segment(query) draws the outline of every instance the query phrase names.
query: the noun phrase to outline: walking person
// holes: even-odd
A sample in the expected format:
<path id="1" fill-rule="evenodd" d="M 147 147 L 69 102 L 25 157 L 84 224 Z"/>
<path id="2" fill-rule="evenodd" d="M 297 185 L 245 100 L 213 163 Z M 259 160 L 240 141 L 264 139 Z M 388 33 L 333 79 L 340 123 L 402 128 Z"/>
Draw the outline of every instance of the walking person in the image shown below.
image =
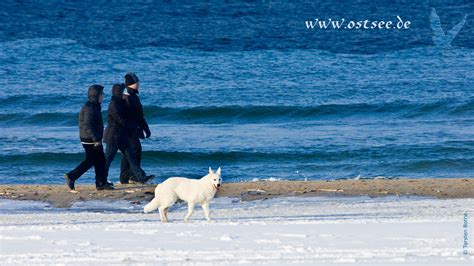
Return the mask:
<path id="1" fill-rule="evenodd" d="M 81 109 L 79 116 L 79 127 L 80 139 L 85 152 L 86 158 L 73 170 L 64 175 L 67 185 L 71 192 L 75 192 L 75 181 L 93 166 L 95 171 L 96 185 L 96 190 L 113 189 L 113 184 L 107 181 L 107 175 L 105 169 L 105 164 L 106 162 L 102 144 L 103 132 L 104 129 L 101 111 L 101 104 L 104 98 L 103 86 L 99 85 L 93 85 L 88 88 L 88 100 Z"/>
<path id="2" fill-rule="evenodd" d="M 138 98 L 139 88 L 139 80 L 136 74 L 129 72 L 124 76 L 127 95 L 129 94 L 127 98 L 127 121 L 131 129 L 130 138 L 130 142 L 135 158 L 137 164 L 140 169 L 142 148 L 140 139 L 149 138 L 151 134 L 149 127 L 144 117 L 143 108 L 139 96 Z M 130 182 L 135 182 L 144 183 L 155 177 L 153 175 L 146 176 L 145 172 L 142 169 L 142 175 L 147 177 L 145 179 L 139 180 L 132 171 L 128 160 L 122 154 L 120 178 L 120 183 L 127 184 Z"/>
<path id="3" fill-rule="evenodd" d="M 105 169 L 108 176 L 110 166 L 118 150 L 120 150 L 123 156 L 128 163 L 131 172 L 138 182 L 146 182 L 143 170 L 138 166 L 131 146 L 129 137 L 130 125 L 127 121 L 127 105 L 125 100 L 126 96 L 123 93 L 125 88 L 125 84 L 114 84 L 112 87 L 112 97 L 108 108 L 107 121 L 107 126 L 104 135 L 104 141 L 107 145 L 105 155 L 106 160 Z"/>

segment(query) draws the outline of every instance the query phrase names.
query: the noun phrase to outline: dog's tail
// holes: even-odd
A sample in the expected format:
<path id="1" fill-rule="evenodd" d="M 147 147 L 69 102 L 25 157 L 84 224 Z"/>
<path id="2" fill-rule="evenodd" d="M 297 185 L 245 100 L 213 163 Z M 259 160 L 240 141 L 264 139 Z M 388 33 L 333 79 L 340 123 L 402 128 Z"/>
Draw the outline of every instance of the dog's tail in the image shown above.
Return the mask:
<path id="1" fill-rule="evenodd" d="M 159 205 L 159 201 L 157 197 L 154 197 L 154 199 L 144 207 L 144 213 L 148 213 L 153 211 L 157 209 L 158 208 L 160 204 Z"/>

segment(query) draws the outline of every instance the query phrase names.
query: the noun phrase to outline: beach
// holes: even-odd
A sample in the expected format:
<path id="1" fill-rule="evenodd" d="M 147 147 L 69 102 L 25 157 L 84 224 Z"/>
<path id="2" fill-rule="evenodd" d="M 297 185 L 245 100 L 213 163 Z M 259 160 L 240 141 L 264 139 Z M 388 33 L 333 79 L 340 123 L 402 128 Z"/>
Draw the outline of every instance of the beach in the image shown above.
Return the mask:
<path id="1" fill-rule="evenodd" d="M 130 200 L 103 201 L 99 196 L 95 200 L 75 202 L 70 208 L 54 208 L 49 203 L 0 199 L 0 261 L 4 264 L 38 264 L 47 265 L 61 263 L 79 265 L 103 264 L 176 265 L 234 265 L 251 264 L 280 265 L 284 264 L 327 265 L 474 265 L 473 230 L 474 198 L 437 199 L 419 196 L 386 196 L 382 197 L 356 196 L 335 197 L 331 195 L 302 197 L 284 196 L 246 201 L 221 195 L 211 201 L 210 207 L 212 222 L 205 221 L 202 209 L 197 207 L 189 222 L 182 222 L 188 208 L 185 203 L 178 203 L 170 209 L 169 223 L 161 223 L 158 212 L 143 214 L 143 202 L 130 205 Z"/>
<path id="2" fill-rule="evenodd" d="M 474 178 L 434 179 L 389 179 L 314 181 L 260 181 L 223 184 L 210 204 L 212 222 L 206 221 L 201 208 L 197 207 L 189 222 L 182 221 L 188 209 L 186 203 L 179 201 L 170 208 L 168 223 L 161 223 L 158 211 L 145 214 L 142 209 L 152 198 L 155 185 L 117 185 L 114 191 L 96 191 L 92 184 L 76 184 L 77 193 L 70 193 L 64 185 L 0 185 L 0 260 L 6 264 L 50 264 L 59 262 L 77 265 L 86 265 L 104 263 L 153 265 L 157 264 L 178 265 L 264 264 L 269 265 L 294 264 L 315 265 L 470 265 L 474 263 L 473 223 L 474 207 Z"/>
<path id="3" fill-rule="evenodd" d="M 322 181 L 265 181 L 230 183 L 224 183 L 220 190 L 216 193 L 216 197 L 222 197 L 239 198 L 245 201 L 288 196 L 367 196 L 371 197 L 390 196 L 423 196 L 437 198 L 474 198 L 474 178 L 468 178 L 428 179 L 374 179 Z M 0 197 L 5 199 L 28 200 L 46 202 L 56 207 L 71 207 L 75 202 L 88 201 L 112 201 L 123 200 L 135 204 L 147 203 L 153 198 L 156 185 L 116 185 L 116 189 L 111 191 L 97 191 L 93 185 L 77 185 L 78 193 L 70 193 L 65 185 L 0 185 Z"/>

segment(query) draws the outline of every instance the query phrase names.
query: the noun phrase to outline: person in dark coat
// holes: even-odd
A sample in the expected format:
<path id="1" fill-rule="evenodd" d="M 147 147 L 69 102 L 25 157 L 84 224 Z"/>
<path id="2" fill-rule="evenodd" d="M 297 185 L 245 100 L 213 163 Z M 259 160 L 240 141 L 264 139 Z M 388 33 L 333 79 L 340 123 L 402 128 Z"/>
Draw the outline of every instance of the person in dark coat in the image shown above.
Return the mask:
<path id="1" fill-rule="evenodd" d="M 131 129 L 130 136 L 130 141 L 135 157 L 138 166 L 140 167 L 141 161 L 142 146 L 141 145 L 140 139 L 149 138 L 151 134 L 149 127 L 144 117 L 143 108 L 139 96 L 138 98 L 139 88 L 139 78 L 133 73 L 130 72 L 125 75 L 124 80 L 125 78 L 126 91 L 128 95 L 127 100 L 127 104 L 128 108 L 127 113 L 127 120 Z M 130 181 L 135 182 L 140 182 L 132 173 L 128 160 L 122 155 L 121 165 L 120 180 L 121 184 L 126 184 Z M 146 174 L 143 170 L 142 175 L 146 177 L 145 181 L 147 181 L 155 177 L 153 175 L 146 176 Z"/>
<path id="2" fill-rule="evenodd" d="M 83 106 L 79 115 L 79 129 L 80 139 L 85 152 L 86 158 L 73 170 L 64 175 L 68 187 L 71 191 L 75 191 L 75 181 L 93 166 L 95 171 L 96 185 L 97 190 L 109 189 L 113 189 L 113 184 L 108 182 L 105 167 L 106 162 L 102 144 L 103 132 L 104 129 L 101 111 L 101 104 L 104 98 L 103 89 L 104 87 L 100 85 L 93 85 L 88 88 L 88 101 Z"/>
<path id="3" fill-rule="evenodd" d="M 130 125 L 127 120 L 127 106 L 123 92 L 125 88 L 125 84 L 114 84 L 112 87 L 112 97 L 108 108 L 107 123 L 104 136 L 104 141 L 107 145 L 105 154 L 106 160 L 106 166 L 105 164 L 106 173 L 108 173 L 111 164 L 118 150 L 120 150 L 122 154 L 127 161 L 131 172 L 138 182 L 144 183 L 146 176 L 142 176 L 143 170 L 138 166 L 130 143 L 129 132 L 131 129 Z"/>

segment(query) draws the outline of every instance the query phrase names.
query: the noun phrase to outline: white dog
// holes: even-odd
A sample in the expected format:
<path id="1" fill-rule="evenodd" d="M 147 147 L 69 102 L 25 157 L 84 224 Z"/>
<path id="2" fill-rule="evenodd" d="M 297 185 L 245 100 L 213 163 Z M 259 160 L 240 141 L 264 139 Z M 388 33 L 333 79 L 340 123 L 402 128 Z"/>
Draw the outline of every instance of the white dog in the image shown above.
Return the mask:
<path id="1" fill-rule="evenodd" d="M 155 188 L 155 196 L 153 200 L 144 207 L 144 212 L 148 213 L 159 208 L 160 217 L 162 222 L 168 222 L 167 212 L 168 214 L 168 208 L 176 202 L 178 198 L 188 203 L 188 212 L 184 219 L 186 223 L 193 212 L 195 205 L 199 203 L 202 207 L 207 220 L 210 221 L 209 212 L 209 203 L 219 189 L 221 182 L 221 170 L 220 166 L 215 173 L 209 166 L 209 174 L 197 180 L 180 177 L 172 177 L 166 180 Z"/>

